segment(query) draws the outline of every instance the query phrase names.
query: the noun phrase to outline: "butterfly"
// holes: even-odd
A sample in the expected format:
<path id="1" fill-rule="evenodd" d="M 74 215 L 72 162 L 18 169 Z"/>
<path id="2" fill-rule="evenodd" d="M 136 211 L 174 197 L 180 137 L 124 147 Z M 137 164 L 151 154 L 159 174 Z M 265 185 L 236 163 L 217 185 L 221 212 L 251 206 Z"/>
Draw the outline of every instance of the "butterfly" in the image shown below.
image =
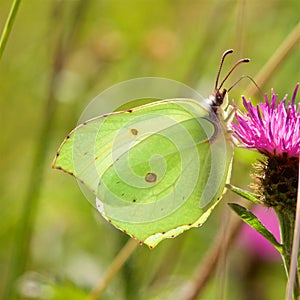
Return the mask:
<path id="1" fill-rule="evenodd" d="M 202 102 L 187 98 L 161 99 L 144 99 L 132 102 L 123 110 L 102 115 L 84 122 L 67 135 L 56 154 L 52 167 L 65 172 L 75 177 L 94 194 L 96 208 L 107 221 L 125 233 L 152 248 L 165 238 L 173 238 L 193 227 L 199 227 L 204 223 L 225 192 L 225 184 L 229 182 L 233 153 L 233 146 L 224 119 L 224 113 L 221 107 L 227 102 L 227 90 L 222 87 L 225 81 L 235 68 L 241 63 L 250 61 L 242 58 L 232 67 L 219 85 L 219 77 L 225 57 L 234 51 L 230 49 L 224 52 L 218 71 L 213 95 Z M 135 106 L 142 101 L 143 105 Z"/>

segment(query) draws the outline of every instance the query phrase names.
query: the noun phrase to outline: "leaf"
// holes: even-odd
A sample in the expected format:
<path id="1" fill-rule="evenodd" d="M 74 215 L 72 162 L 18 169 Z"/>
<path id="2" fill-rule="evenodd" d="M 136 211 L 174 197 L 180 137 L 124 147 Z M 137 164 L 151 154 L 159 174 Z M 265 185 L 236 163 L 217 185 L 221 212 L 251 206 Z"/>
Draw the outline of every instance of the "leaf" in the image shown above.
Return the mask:
<path id="1" fill-rule="evenodd" d="M 201 226 L 206 220 L 215 206 L 220 201 L 225 185 L 229 180 L 233 150 L 223 124 L 219 120 L 216 114 L 196 101 L 187 99 L 159 101 L 124 111 L 104 115 L 86 122 L 76 128 L 68 135 L 58 151 L 52 167 L 66 172 L 75 177 L 95 195 L 95 205 L 105 219 L 124 232 L 151 247 L 155 246 L 163 239 L 172 238 L 193 227 Z"/>
<path id="2" fill-rule="evenodd" d="M 258 199 L 257 195 L 248 191 L 241 189 L 230 184 L 227 184 L 226 187 L 232 191 L 245 199 L 257 204 L 262 204 L 262 202 Z"/>
<path id="3" fill-rule="evenodd" d="M 234 203 L 228 203 L 228 204 L 242 219 L 245 222 L 249 225 L 264 237 L 270 242 L 271 242 L 274 247 L 281 253 L 282 251 L 282 246 L 276 239 L 273 235 L 259 220 L 254 214 L 244 207 L 238 204 Z"/>

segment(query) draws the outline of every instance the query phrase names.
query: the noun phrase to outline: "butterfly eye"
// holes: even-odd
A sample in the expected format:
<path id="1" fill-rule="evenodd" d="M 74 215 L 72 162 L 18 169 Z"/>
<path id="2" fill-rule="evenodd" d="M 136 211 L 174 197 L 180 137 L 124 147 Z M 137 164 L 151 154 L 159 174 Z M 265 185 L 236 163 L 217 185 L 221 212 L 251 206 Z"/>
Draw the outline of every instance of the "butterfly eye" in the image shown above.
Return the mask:
<path id="1" fill-rule="evenodd" d="M 212 107 L 215 108 L 216 111 L 217 107 L 221 106 L 223 103 L 223 101 L 226 95 L 227 91 L 226 89 L 222 89 L 224 90 L 221 92 L 218 90 L 216 91 L 212 101 Z"/>
<path id="2" fill-rule="evenodd" d="M 219 94 L 217 94 L 216 97 L 216 104 L 218 105 L 222 104 L 223 98 L 224 98 L 223 95 Z"/>

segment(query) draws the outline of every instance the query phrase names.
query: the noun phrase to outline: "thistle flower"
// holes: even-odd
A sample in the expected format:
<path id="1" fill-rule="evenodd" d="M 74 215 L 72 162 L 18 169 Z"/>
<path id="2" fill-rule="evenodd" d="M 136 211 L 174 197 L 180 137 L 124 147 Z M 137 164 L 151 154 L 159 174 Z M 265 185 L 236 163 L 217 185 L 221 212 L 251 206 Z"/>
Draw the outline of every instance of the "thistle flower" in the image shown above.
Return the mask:
<path id="1" fill-rule="evenodd" d="M 294 211 L 296 204 L 298 180 L 298 170 L 300 147 L 300 104 L 296 105 L 295 100 L 299 86 L 299 82 L 295 88 L 291 101 L 287 101 L 287 94 L 282 101 L 277 103 L 278 96 L 272 89 L 270 101 L 267 95 L 265 95 L 265 102 L 254 106 L 243 97 L 243 104 L 248 112 L 243 112 L 236 110 L 235 116 L 237 123 L 232 123 L 231 127 L 236 137 L 242 142 L 245 147 L 255 149 L 267 157 L 265 160 L 260 162 L 255 166 L 256 170 L 254 177 L 256 177 L 257 184 L 255 188 L 262 201 L 265 206 L 272 207 L 278 211 L 285 209 Z"/>
<path id="2" fill-rule="evenodd" d="M 269 101 L 268 95 L 265 95 L 265 103 L 260 104 L 255 107 L 243 97 L 243 103 L 248 113 L 236 111 L 236 118 L 238 124 L 232 122 L 232 128 L 237 137 L 240 139 L 247 148 L 255 148 L 263 154 L 270 157 L 275 156 L 279 156 L 298 157 L 300 150 L 300 104 L 296 107 L 295 100 L 299 86 L 299 82 L 295 88 L 291 102 L 286 103 L 287 95 L 276 105 L 278 97 L 272 89 L 271 100 Z"/>

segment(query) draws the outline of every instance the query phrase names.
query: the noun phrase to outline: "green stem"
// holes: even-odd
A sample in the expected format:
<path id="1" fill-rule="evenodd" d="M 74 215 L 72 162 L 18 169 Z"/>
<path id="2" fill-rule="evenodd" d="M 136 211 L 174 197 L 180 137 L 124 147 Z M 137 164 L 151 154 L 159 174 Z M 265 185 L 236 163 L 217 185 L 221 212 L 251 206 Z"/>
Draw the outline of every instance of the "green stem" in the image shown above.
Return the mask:
<path id="1" fill-rule="evenodd" d="M 22 275 L 25 271 L 29 256 L 29 249 L 31 241 L 37 210 L 45 166 L 44 164 L 49 144 L 49 139 L 56 108 L 56 101 L 53 97 L 55 89 L 54 84 L 56 76 L 58 73 L 54 71 L 51 77 L 50 88 L 46 103 L 45 104 L 45 110 L 40 128 L 38 142 L 36 147 L 28 184 L 27 190 L 22 207 L 21 214 L 18 221 L 15 240 L 9 272 L 8 281 L 4 293 L 4 299 L 17 299 L 18 297 L 16 293 L 17 291 L 15 284 L 18 277 Z"/>
<path id="2" fill-rule="evenodd" d="M 300 224 L 300 180 L 298 180 L 298 190 L 297 194 L 296 211 L 295 224 L 294 231 L 292 248 L 291 255 L 291 259 L 289 273 L 289 278 L 286 290 L 286 298 L 287 300 L 291 300 L 292 298 L 293 293 L 293 289 L 295 285 L 295 281 L 299 284 L 298 261 L 299 257 L 299 252 Z M 300 164 L 298 167 L 298 179 L 300 176 Z M 298 299 L 300 299 L 300 297 L 298 294 Z M 300 159 L 300 154 L 299 157 Z"/>
<path id="3" fill-rule="evenodd" d="M 4 27 L 0 38 L 0 60 L 2 56 L 7 43 L 8 38 L 12 29 L 16 16 L 21 0 L 14 0 Z"/>
<path id="4" fill-rule="evenodd" d="M 282 256 L 286 273 L 288 278 L 289 278 L 289 273 L 291 262 L 291 256 L 293 243 L 293 239 L 295 223 L 295 212 L 291 212 L 291 211 L 286 210 L 284 211 L 277 211 L 277 213 L 280 225 L 281 238 L 282 246 L 283 246 L 282 251 Z M 298 273 L 295 274 L 294 295 L 295 299 L 299 299 L 300 291 L 299 281 L 299 277 Z"/>
<path id="5" fill-rule="evenodd" d="M 112 263 L 109 268 L 101 279 L 95 287 L 88 296 L 86 300 L 97 300 L 103 293 L 106 288 L 119 271 L 130 256 L 134 251 L 138 245 L 137 241 L 133 239 L 129 239 L 127 243 L 125 245 L 121 250 Z"/>

